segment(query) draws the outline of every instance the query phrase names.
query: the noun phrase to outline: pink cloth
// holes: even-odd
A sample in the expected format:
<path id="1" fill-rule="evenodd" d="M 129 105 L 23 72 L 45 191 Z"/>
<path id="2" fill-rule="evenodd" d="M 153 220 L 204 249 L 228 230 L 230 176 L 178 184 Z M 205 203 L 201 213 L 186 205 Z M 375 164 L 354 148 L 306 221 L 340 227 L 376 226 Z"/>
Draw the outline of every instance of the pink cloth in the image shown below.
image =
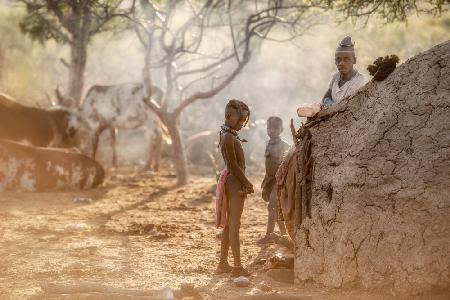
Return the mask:
<path id="1" fill-rule="evenodd" d="M 219 228 L 223 228 L 226 226 L 227 222 L 227 208 L 228 204 L 225 189 L 226 180 L 230 173 L 229 171 L 225 169 L 221 173 L 217 184 L 216 193 L 216 227 Z"/>
<path id="2" fill-rule="evenodd" d="M 304 104 L 298 107 L 297 109 L 297 113 L 299 117 L 312 117 L 316 115 L 320 110 L 321 108 L 320 103 L 313 103 L 311 104 Z"/>

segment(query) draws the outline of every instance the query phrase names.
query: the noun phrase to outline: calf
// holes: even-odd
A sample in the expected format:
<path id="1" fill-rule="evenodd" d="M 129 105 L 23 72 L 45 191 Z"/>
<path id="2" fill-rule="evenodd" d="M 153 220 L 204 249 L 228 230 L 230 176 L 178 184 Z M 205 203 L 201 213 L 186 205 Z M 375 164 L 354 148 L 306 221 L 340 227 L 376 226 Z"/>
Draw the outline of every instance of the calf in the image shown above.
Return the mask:
<path id="1" fill-rule="evenodd" d="M 61 108 L 45 109 L 25 106 L 20 104 L 10 97 L 0 93 L 0 138 L 16 141 L 25 141 L 32 145 L 44 147 L 48 146 L 59 147 L 73 147 L 77 145 L 76 129 L 78 126 L 76 117 L 66 109 Z"/>
<path id="2" fill-rule="evenodd" d="M 150 139 L 150 156 L 146 167 L 151 167 L 153 159 L 153 166 L 156 171 L 159 165 L 159 161 L 162 139 L 162 128 L 156 116 L 144 102 L 144 88 L 143 84 L 122 84 L 106 86 L 95 85 L 90 88 L 80 108 L 80 112 L 93 134 L 90 144 L 91 150 L 91 157 L 95 159 L 100 136 L 105 129 L 110 132 L 113 151 L 112 161 L 114 166 L 117 165 L 116 142 L 117 129 L 134 129 L 139 127 L 146 126 L 151 130 L 152 137 Z M 156 87 L 152 87 L 157 95 L 160 92 Z"/>
<path id="3" fill-rule="evenodd" d="M 103 182 L 105 173 L 101 165 L 97 162 L 82 154 L 67 150 L 51 148 L 43 148 L 21 144 L 6 140 L 0 139 L 0 192 L 9 190 L 18 191 L 46 191 L 58 189 L 83 189 L 95 187 Z"/>

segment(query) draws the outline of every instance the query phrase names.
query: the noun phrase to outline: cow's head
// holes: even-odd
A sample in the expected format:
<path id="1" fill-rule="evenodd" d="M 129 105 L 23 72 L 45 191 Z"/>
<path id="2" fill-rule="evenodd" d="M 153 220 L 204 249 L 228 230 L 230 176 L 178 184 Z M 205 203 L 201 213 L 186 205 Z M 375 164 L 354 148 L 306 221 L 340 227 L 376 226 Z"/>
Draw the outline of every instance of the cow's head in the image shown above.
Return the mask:
<path id="1" fill-rule="evenodd" d="M 79 107 L 77 107 L 76 101 L 71 97 L 62 95 L 58 87 L 55 89 L 56 101 L 52 101 L 51 110 L 58 128 L 58 132 L 60 133 L 60 137 L 57 139 L 59 144 L 58 147 L 65 147 L 78 148 L 83 150 L 85 141 L 89 134 L 89 127 L 83 116 Z"/>
<path id="2" fill-rule="evenodd" d="M 52 147 L 63 148 L 80 148 L 82 138 L 80 134 L 83 130 L 83 122 L 79 116 L 76 111 L 74 111 L 58 106 L 52 106 L 49 110 L 52 119 L 52 123 L 55 128 L 55 135 L 51 145 Z"/>

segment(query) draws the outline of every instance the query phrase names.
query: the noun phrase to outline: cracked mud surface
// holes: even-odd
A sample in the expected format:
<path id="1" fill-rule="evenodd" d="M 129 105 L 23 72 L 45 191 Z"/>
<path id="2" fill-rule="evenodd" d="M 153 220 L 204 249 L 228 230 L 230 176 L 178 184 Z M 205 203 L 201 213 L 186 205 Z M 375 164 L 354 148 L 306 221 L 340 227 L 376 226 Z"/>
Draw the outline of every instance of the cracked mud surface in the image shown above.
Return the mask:
<path id="1" fill-rule="evenodd" d="M 449 295 L 450 281 L 450 42 L 446 42 L 410 59 L 400 66 L 384 82 L 371 82 L 353 97 L 320 112 L 318 116 L 319 121 L 310 127 L 314 165 L 314 176 L 312 184 L 312 217 L 304 222 L 297 234 L 296 275 L 299 280 L 308 280 L 334 287 L 358 286 L 371 290 L 382 289 L 396 295 L 415 295 L 427 299 L 428 294 Z"/>

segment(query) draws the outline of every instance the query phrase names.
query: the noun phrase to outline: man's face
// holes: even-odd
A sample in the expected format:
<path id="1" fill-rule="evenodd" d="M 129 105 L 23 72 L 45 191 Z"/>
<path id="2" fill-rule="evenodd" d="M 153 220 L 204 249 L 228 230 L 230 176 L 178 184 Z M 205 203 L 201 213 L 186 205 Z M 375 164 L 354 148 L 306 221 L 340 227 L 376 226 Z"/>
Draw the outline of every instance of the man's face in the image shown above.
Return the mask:
<path id="1" fill-rule="evenodd" d="M 335 55 L 335 63 L 339 72 L 344 75 L 348 74 L 353 70 L 353 66 L 356 61 L 355 62 L 355 57 L 353 53 L 345 52 L 337 52 Z"/>
<path id="2" fill-rule="evenodd" d="M 267 128 L 267 133 L 270 138 L 275 138 L 280 136 L 283 130 L 282 126 L 279 126 L 277 123 L 276 125 L 268 123 Z"/>

